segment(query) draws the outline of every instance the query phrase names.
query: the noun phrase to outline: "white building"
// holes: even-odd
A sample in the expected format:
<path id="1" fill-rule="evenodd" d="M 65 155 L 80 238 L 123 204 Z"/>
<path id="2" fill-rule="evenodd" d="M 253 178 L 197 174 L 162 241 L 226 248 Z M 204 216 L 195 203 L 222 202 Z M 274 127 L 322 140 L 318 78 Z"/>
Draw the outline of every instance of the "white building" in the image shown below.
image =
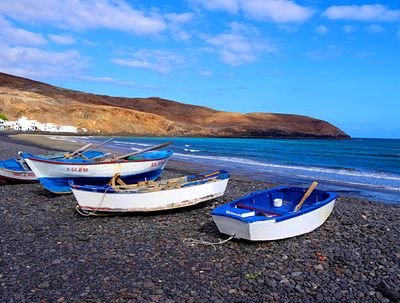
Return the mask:
<path id="1" fill-rule="evenodd" d="M 37 130 L 37 121 L 35 120 L 30 120 L 26 118 L 28 117 L 20 117 L 22 118 L 18 119 L 14 125 L 14 130 L 29 131 L 33 131 Z"/>
<path id="2" fill-rule="evenodd" d="M 16 121 L 4 121 L 4 128 L 7 129 L 14 129 L 14 124 L 15 126 Z"/>
<path id="3" fill-rule="evenodd" d="M 39 123 L 37 127 L 38 129 L 38 130 L 46 132 L 57 132 L 58 128 L 59 127 L 55 124 L 51 123 Z"/>
<path id="4" fill-rule="evenodd" d="M 76 133 L 78 132 L 76 127 L 68 125 L 62 125 L 60 126 L 59 126 L 57 131 L 60 132 L 69 132 Z"/>
<path id="5" fill-rule="evenodd" d="M 11 129 L 19 131 L 32 131 L 55 132 L 60 132 L 77 133 L 78 131 L 77 127 L 70 125 L 58 125 L 50 122 L 44 123 L 39 122 L 35 120 L 30 120 L 26 117 L 22 117 L 15 121 L 5 121 L 0 118 L 0 130 L 7 129 Z"/>

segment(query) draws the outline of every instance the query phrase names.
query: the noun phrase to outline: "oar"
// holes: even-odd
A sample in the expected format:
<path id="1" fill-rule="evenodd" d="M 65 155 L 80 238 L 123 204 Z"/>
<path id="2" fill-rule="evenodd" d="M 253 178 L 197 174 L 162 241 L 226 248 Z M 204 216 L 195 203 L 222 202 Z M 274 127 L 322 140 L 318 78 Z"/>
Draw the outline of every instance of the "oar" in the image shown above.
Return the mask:
<path id="1" fill-rule="evenodd" d="M 141 150 L 133 152 L 123 155 L 115 157 L 114 160 L 124 159 L 134 155 L 140 154 L 145 152 L 161 148 L 165 147 L 173 143 L 171 142 L 167 142 L 162 144 L 154 146 Z"/>
<path id="2" fill-rule="evenodd" d="M 299 203 L 298 203 L 293 212 L 298 212 L 301 208 L 303 204 L 306 200 L 311 194 L 317 186 L 318 184 L 318 182 L 314 181 L 308 189 L 304 195 Z"/>
<path id="3" fill-rule="evenodd" d="M 112 140 L 116 138 L 114 137 L 111 138 L 106 140 L 98 144 L 93 146 L 90 148 L 86 150 L 85 151 L 85 152 L 93 150 L 99 147 L 100 146 L 105 144 L 106 143 L 107 143 Z"/>
<path id="4" fill-rule="evenodd" d="M 66 159 L 74 157 L 80 152 L 92 146 L 94 144 L 90 143 L 86 145 L 73 152 L 70 154 L 68 154 L 64 155 L 65 160 Z"/>

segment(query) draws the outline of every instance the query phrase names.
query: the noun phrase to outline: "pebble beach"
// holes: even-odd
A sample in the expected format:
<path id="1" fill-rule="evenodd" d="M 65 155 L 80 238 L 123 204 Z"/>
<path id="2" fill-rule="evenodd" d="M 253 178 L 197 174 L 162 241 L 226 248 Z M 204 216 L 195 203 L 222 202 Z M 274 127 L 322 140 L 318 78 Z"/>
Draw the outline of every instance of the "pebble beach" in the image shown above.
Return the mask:
<path id="1" fill-rule="evenodd" d="M 270 242 L 251 242 L 235 239 L 220 245 L 191 244 L 185 240 L 192 239 L 216 242 L 228 238 L 219 233 L 209 214 L 213 208 L 254 191 L 272 187 L 272 184 L 244 179 L 232 176 L 224 197 L 192 207 L 172 211 L 120 216 L 82 217 L 75 210 L 76 202 L 73 195 L 55 195 L 45 190 L 39 183 L 27 184 L 0 184 L 0 268 L 0 302 L 339 302 L 400 302 L 400 206 L 340 196 L 330 217 L 321 227 L 310 233 L 290 239 Z M 24 141 L 1 134 L 0 139 L 0 160 L 14 157 L 21 150 L 33 153 L 47 152 L 50 146 L 39 139 Z M 185 164 L 171 161 L 162 175 L 163 179 L 201 171 Z M 71 143 L 53 142 L 50 148 L 64 150 L 75 149 Z"/>

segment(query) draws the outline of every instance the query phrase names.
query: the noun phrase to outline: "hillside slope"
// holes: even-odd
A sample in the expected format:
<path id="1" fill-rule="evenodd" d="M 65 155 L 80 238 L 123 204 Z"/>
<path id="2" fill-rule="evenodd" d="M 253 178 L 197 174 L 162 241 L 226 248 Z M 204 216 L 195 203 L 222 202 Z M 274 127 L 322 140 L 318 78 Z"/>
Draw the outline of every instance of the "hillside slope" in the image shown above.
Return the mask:
<path id="1" fill-rule="evenodd" d="M 85 128 L 92 132 L 111 133 L 128 133 L 133 135 L 186 136 L 260 137 L 282 137 L 317 138 L 348 138 L 348 135 L 336 127 L 324 121 L 304 116 L 294 115 L 263 113 L 252 113 L 246 114 L 218 111 L 205 107 L 186 104 L 159 98 L 126 98 L 98 95 L 65 89 L 28 79 L 0 73 L 0 113 L 6 114 L 11 120 L 23 116 L 43 122 L 52 122 L 62 124 L 71 124 L 78 127 Z"/>

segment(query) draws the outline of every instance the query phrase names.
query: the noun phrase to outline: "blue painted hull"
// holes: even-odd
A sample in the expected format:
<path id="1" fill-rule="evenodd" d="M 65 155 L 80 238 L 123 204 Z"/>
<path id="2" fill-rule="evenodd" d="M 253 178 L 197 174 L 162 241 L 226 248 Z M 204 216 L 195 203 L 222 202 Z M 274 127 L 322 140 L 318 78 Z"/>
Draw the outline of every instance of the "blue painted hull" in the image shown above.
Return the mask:
<path id="1" fill-rule="evenodd" d="M 44 187 L 48 190 L 54 193 L 59 194 L 68 194 L 72 192 L 68 182 L 72 181 L 76 185 L 96 185 L 101 186 L 105 185 L 110 181 L 110 177 L 98 177 L 94 178 L 92 177 L 76 178 L 39 178 L 39 180 Z M 158 178 L 164 169 L 160 169 L 144 173 L 122 176 L 121 179 L 125 182 L 129 184 L 136 183 L 141 181 L 150 180 L 154 180 Z"/>

